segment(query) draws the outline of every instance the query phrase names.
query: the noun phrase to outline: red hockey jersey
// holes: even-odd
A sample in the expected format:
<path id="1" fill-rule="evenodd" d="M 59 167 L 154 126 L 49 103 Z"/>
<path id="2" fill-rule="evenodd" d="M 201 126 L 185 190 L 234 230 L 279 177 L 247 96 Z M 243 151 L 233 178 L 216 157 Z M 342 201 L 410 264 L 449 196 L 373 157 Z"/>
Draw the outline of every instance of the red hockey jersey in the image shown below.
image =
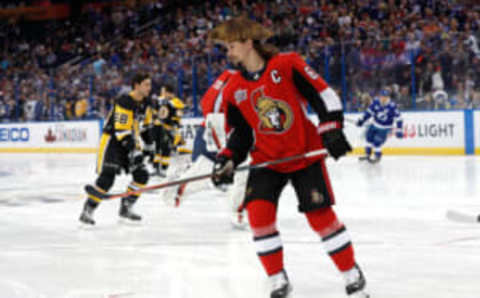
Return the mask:
<path id="1" fill-rule="evenodd" d="M 233 153 L 237 163 L 246 157 L 247 151 L 250 151 L 253 164 L 279 159 L 305 153 L 323 148 L 322 138 L 317 128 L 309 119 L 307 113 L 308 102 L 317 113 L 321 123 L 327 123 L 326 127 L 342 128 L 343 114 L 341 101 L 337 95 L 315 71 L 296 53 L 281 53 L 268 60 L 263 70 L 254 74 L 238 71 L 233 74 L 222 92 L 224 109 L 227 123 L 234 129 L 228 139 L 226 152 Z M 270 166 L 274 170 L 281 172 L 292 172 L 306 167 L 315 161 L 325 157 L 319 156 Z"/>
<path id="2" fill-rule="evenodd" d="M 231 70 L 226 70 L 219 76 L 211 86 L 205 93 L 200 102 L 201 107 L 204 118 L 210 113 L 217 112 L 221 112 L 222 106 L 222 99 L 221 92 L 231 75 L 236 72 Z"/>

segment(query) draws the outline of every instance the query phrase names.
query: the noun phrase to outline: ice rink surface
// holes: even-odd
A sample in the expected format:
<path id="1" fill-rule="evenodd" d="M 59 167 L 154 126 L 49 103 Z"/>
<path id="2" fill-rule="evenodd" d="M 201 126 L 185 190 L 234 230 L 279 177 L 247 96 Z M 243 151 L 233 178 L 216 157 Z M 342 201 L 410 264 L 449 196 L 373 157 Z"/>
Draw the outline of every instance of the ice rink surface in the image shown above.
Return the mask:
<path id="1" fill-rule="evenodd" d="M 0 154 L 0 298 L 71 298 L 75 297 L 120 298 L 147 297 L 178 298 L 269 298 L 268 282 L 255 253 L 249 231 L 232 230 L 229 220 L 228 203 L 222 194 L 214 190 L 200 192 L 187 198 L 180 208 L 166 206 L 158 193 L 144 195 L 135 208 L 144 218 L 142 226 L 130 226 L 118 223 L 119 200 L 104 202 L 95 213 L 97 224 L 93 229 L 80 229 L 78 219 L 84 201 L 83 186 L 94 181 L 95 155 L 23 154 Z M 480 296 L 480 224 L 462 224 L 446 220 L 445 213 L 450 209 L 480 214 L 480 164 L 476 157 L 387 157 L 379 164 L 373 165 L 359 162 L 356 157 L 345 158 L 339 162 L 327 161 L 337 201 L 336 210 L 353 239 L 358 262 L 363 268 L 372 298 L 474 298 Z M 285 264 L 294 288 L 292 298 L 327 298 L 346 297 L 343 280 L 325 253 L 317 235 L 310 230 L 305 218 L 297 212 L 293 190 L 287 186 L 281 197 L 278 226 L 284 243 Z M 123 191 L 129 181 L 126 177 L 119 177 L 112 191 Z"/>

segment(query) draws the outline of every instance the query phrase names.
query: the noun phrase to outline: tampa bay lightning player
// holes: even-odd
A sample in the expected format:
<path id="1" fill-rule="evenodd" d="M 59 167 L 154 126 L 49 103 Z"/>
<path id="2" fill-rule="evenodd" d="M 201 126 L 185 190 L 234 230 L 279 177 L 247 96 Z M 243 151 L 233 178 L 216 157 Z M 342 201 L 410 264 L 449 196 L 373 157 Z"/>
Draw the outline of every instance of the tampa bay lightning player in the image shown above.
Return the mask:
<path id="1" fill-rule="evenodd" d="M 367 160 L 373 163 L 380 161 L 382 154 L 381 148 L 394 125 L 396 126 L 395 133 L 397 138 L 402 138 L 403 134 L 402 130 L 403 122 L 399 111 L 396 104 L 390 100 L 390 91 L 386 89 L 382 89 L 378 95 L 369 106 L 362 116 L 357 122 L 357 126 L 361 126 L 371 118 L 372 118 L 366 134 L 366 140 L 367 144 L 365 148 L 365 156 L 360 157 L 360 160 Z M 374 156 L 372 159 L 372 146 L 374 149 Z"/>

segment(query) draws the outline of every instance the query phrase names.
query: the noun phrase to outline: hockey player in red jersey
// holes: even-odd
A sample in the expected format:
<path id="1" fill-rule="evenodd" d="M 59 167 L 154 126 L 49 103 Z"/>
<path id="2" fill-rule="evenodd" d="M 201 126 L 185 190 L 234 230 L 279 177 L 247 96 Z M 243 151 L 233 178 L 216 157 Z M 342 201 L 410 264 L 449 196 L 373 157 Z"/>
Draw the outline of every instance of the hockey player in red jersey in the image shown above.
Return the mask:
<path id="1" fill-rule="evenodd" d="M 192 154 L 192 160 L 195 161 L 199 155 L 203 155 L 210 159 L 215 159 L 215 155 L 213 155 L 206 150 L 207 144 L 199 144 L 196 142 L 204 142 L 205 140 L 204 134 L 206 125 L 205 121 L 210 114 L 215 113 L 223 113 L 222 99 L 221 92 L 228 81 L 231 75 L 235 73 L 235 71 L 229 70 L 225 70 L 215 81 L 205 93 L 202 98 L 200 102 L 202 112 L 204 120 L 202 123 L 202 125 L 197 132 L 194 147 L 194 151 Z M 213 137 L 217 150 L 220 148 L 223 142 L 215 137 Z M 215 132 L 218 133 L 224 133 L 222 132 Z"/>
<path id="2" fill-rule="evenodd" d="M 280 159 L 325 148 L 335 160 L 343 156 L 352 149 L 343 132 L 343 113 L 341 101 L 337 95 L 313 69 L 296 53 L 278 53 L 277 48 L 263 42 L 271 36 L 271 32 L 256 22 L 243 18 L 234 18 L 219 25 L 209 33 L 209 38 L 226 46 L 229 60 L 241 66 L 241 70 L 232 75 L 222 91 L 224 110 L 227 123 L 232 128 L 226 146 L 217 156 L 213 171 L 212 179 L 215 184 L 227 184 L 233 182 L 234 168 L 244 160 L 249 152 L 253 164 Z M 317 156 L 293 162 L 288 162 L 251 170 L 249 174 L 244 202 L 257 253 L 271 283 L 271 298 L 287 297 L 292 288 L 284 268 L 282 241 L 276 226 L 276 215 L 280 194 L 287 183 L 291 182 L 297 196 L 299 211 L 305 214 L 310 226 L 319 236 L 332 260 L 345 279 L 347 294 L 356 297 L 370 297 L 365 292 L 365 279 L 355 259 L 352 243 L 344 225 L 337 217 L 332 207 L 335 201 L 325 164 L 325 156 Z M 306 111 L 309 103 L 320 119 L 316 127 L 309 119 Z"/>
<path id="3" fill-rule="evenodd" d="M 194 142 L 191 166 L 183 172 L 179 179 L 185 179 L 196 175 L 200 172 L 205 172 L 206 168 L 210 169 L 219 150 L 225 145 L 226 135 L 229 129 L 224 127 L 224 121 L 221 91 L 226 85 L 230 76 L 236 72 L 229 70 L 225 70 L 215 81 L 204 94 L 200 102 L 204 119 L 202 125 L 197 128 Z M 244 172 L 236 176 L 235 184 L 228 189 L 228 193 L 231 210 L 231 223 L 234 228 L 242 229 L 247 227 L 242 203 L 245 192 L 245 187 L 248 173 Z M 185 197 L 194 193 L 211 188 L 211 183 L 207 182 L 203 182 L 185 183 L 177 186 L 168 188 L 163 192 L 162 197 L 168 205 L 175 204 L 175 206 L 179 206 Z"/>

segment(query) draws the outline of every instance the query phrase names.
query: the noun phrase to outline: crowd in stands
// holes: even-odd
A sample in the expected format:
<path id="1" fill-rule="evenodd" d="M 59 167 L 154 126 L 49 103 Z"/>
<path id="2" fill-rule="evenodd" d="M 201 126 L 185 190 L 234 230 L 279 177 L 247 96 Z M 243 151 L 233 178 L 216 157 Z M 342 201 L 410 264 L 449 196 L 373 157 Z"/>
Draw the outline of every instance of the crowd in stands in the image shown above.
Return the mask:
<path id="1" fill-rule="evenodd" d="M 191 115 L 199 112 L 196 103 L 212 81 L 228 66 L 223 48 L 206 41 L 204 34 L 218 23 L 233 16 L 242 15 L 255 19 L 275 31 L 272 41 L 283 51 L 297 50 L 340 94 L 348 111 L 362 111 L 380 88 L 390 88 L 401 109 L 459 109 L 480 107 L 480 5 L 474 1 L 436 0 L 287 0 L 265 1 L 174 1 L 166 1 L 146 1 L 142 4 L 119 6 L 86 6 L 81 14 L 74 18 L 44 22 L 27 22 L 9 19 L 0 21 L 0 121 L 81 119 L 104 116 L 118 94 L 128 89 L 129 78 L 136 71 L 151 72 L 154 85 L 153 92 L 158 92 L 160 86 L 167 83 L 177 86 L 177 92 L 187 104 Z"/>

